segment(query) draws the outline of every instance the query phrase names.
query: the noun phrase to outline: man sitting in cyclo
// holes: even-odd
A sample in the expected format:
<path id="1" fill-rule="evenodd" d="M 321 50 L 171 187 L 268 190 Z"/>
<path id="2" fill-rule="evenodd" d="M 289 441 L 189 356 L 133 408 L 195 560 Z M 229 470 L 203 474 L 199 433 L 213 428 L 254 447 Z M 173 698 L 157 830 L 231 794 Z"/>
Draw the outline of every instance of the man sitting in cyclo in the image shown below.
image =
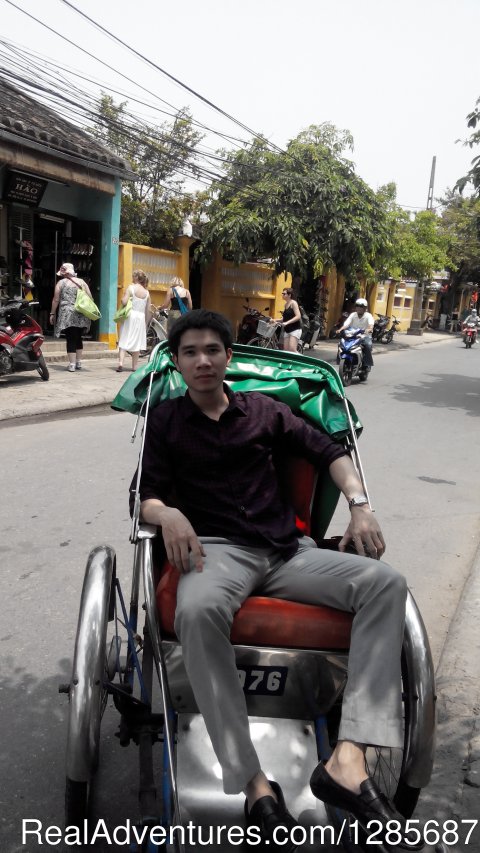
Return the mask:
<path id="1" fill-rule="evenodd" d="M 265 842 L 273 842 L 279 826 L 289 830 L 297 824 L 288 812 L 279 785 L 266 779 L 251 740 L 246 706 L 229 637 L 234 614 L 251 593 L 337 608 L 354 613 L 348 671 L 338 743 L 326 765 L 318 764 L 311 779 L 312 792 L 321 800 L 349 810 L 364 825 L 370 820 L 405 822 L 368 776 L 364 759 L 365 745 L 403 747 L 400 660 L 407 588 L 405 578 L 380 559 L 386 547 L 352 462 L 342 447 L 292 413 L 289 407 L 258 392 L 233 393 L 223 380 L 232 356 L 232 334 L 228 321 L 218 313 L 197 309 L 180 318 L 169 333 L 169 346 L 176 366 L 188 387 L 185 396 L 167 400 L 152 411 L 148 419 L 140 487 L 142 520 L 161 529 L 168 559 L 181 575 L 178 586 L 175 629 L 181 643 L 187 673 L 223 773 L 224 791 L 229 794 L 246 793 L 246 824 L 258 826 Z M 297 532 L 294 513 L 280 490 L 271 456 L 279 454 L 305 457 L 321 472 L 328 472 L 349 503 L 352 517 L 337 552 L 318 549 L 314 540 Z M 353 542 L 360 555 L 345 553 L 348 543 Z M 280 849 L 291 852 L 295 846 L 283 844 Z M 420 845 L 405 844 L 406 849 L 418 849 Z"/>

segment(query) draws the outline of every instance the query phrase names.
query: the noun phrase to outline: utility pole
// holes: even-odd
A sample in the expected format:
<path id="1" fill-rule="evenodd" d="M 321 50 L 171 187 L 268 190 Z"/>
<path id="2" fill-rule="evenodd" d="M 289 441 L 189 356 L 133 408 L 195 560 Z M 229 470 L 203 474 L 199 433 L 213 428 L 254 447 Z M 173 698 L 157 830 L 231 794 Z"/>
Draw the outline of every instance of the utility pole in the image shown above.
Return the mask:
<path id="1" fill-rule="evenodd" d="M 422 308 L 424 288 L 424 282 L 419 279 L 415 292 L 414 305 L 410 327 L 407 331 L 407 334 L 420 336 L 424 333 L 421 326 L 422 318 Z M 434 185 L 436 162 L 436 156 L 433 155 L 426 210 L 433 212 L 433 201 Z"/>
<path id="2" fill-rule="evenodd" d="M 433 197 L 434 185 L 436 162 L 436 156 L 433 156 L 429 188 L 428 193 L 427 204 L 426 209 L 432 211 L 433 211 Z"/>

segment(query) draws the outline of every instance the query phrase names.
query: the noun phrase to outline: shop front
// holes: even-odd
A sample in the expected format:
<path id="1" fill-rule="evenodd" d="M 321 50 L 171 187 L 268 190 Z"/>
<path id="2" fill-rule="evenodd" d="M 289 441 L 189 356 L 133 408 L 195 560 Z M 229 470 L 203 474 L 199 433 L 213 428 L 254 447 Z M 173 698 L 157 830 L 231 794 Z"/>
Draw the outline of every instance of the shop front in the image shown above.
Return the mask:
<path id="1" fill-rule="evenodd" d="M 78 276 L 88 282 L 103 318 L 92 326 L 92 336 L 115 346 L 116 330 L 111 319 L 116 308 L 121 190 L 121 179 L 134 177 L 128 165 L 87 134 L 67 122 L 48 108 L 6 83 L 0 80 L 0 271 L 4 295 L 16 296 L 30 292 L 39 306 L 33 309 L 46 334 L 52 333 L 48 318 L 57 271 L 63 262 L 72 262 Z M 22 119 L 28 104 L 28 126 Z M 31 282 L 34 288 L 25 288 Z"/>

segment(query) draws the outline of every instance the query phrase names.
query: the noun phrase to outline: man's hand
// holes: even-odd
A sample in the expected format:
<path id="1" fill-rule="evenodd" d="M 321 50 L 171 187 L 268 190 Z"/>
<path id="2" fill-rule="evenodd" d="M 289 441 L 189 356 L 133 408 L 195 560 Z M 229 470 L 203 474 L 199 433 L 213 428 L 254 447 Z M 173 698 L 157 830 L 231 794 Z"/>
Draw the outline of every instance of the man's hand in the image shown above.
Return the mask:
<path id="1" fill-rule="evenodd" d="M 190 571 L 190 559 L 192 557 L 196 572 L 201 572 L 203 568 L 204 549 L 188 519 L 177 508 L 164 507 L 161 514 L 161 528 L 168 561 L 181 572 L 186 573 Z"/>
<path id="2" fill-rule="evenodd" d="M 385 551 L 386 545 L 379 525 L 373 513 L 368 505 L 357 506 L 353 506 L 351 510 L 351 519 L 347 529 L 338 547 L 341 552 L 345 551 L 350 542 L 353 542 L 358 554 L 378 559 L 382 556 Z"/>
<path id="3" fill-rule="evenodd" d="M 201 572 L 203 568 L 203 559 L 205 552 L 189 520 L 176 508 L 167 506 L 158 499 L 152 498 L 142 502 L 141 507 L 142 519 L 147 523 L 161 528 L 167 556 L 170 563 L 181 572 L 188 573 L 191 567 L 190 562 L 192 558 L 196 572 Z"/>

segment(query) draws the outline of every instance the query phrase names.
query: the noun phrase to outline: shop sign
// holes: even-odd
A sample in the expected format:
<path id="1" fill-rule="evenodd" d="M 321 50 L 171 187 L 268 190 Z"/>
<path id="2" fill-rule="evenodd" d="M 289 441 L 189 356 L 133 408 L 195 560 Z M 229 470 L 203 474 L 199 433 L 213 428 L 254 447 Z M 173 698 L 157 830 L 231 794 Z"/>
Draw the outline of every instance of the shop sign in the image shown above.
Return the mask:
<path id="1" fill-rule="evenodd" d="M 20 202 L 34 206 L 38 206 L 41 201 L 47 185 L 48 181 L 31 175 L 27 175 L 20 172 L 9 171 L 3 195 L 4 200 Z"/>

